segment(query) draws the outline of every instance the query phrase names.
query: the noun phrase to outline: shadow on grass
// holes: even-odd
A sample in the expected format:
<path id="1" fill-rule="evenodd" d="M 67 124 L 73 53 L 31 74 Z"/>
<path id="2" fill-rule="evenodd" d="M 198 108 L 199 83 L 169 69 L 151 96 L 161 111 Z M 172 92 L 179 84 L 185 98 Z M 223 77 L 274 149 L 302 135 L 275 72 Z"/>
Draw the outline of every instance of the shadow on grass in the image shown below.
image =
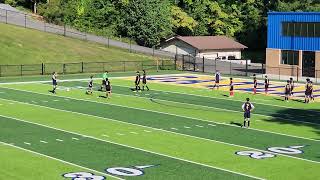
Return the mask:
<path id="1" fill-rule="evenodd" d="M 296 126 L 305 127 L 311 127 L 313 132 L 316 132 L 319 136 L 316 140 L 320 140 L 320 111 L 318 110 L 310 109 L 306 110 L 302 109 L 280 109 L 280 110 L 270 115 L 273 118 L 269 119 L 265 119 L 265 121 L 272 122 L 280 124 L 288 124 Z"/>

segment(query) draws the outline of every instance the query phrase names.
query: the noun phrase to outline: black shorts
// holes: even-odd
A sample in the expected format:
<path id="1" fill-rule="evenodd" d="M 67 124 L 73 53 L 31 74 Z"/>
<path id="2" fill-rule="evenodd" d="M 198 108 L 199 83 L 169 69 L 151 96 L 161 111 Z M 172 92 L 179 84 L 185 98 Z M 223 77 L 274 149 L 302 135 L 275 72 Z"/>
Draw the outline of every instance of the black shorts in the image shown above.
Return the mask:
<path id="1" fill-rule="evenodd" d="M 244 114 L 244 118 L 250 118 L 251 116 L 251 112 L 249 111 L 245 111 Z"/>
<path id="2" fill-rule="evenodd" d="M 56 86 L 57 85 L 57 81 L 55 80 L 52 82 L 53 86 Z"/>
<path id="3" fill-rule="evenodd" d="M 220 80 L 216 80 L 215 83 L 219 84 L 220 82 Z"/>
<path id="4" fill-rule="evenodd" d="M 305 95 L 308 96 L 310 96 L 312 93 L 311 92 L 307 90 L 306 92 L 305 90 Z"/>
<path id="5" fill-rule="evenodd" d="M 142 80 L 143 84 L 147 84 L 147 80 L 143 80 L 143 82 Z"/>
<path id="6" fill-rule="evenodd" d="M 286 92 L 285 90 L 285 95 L 290 95 L 291 93 L 291 92 L 287 90 Z"/>
<path id="7" fill-rule="evenodd" d="M 109 92 L 112 90 L 109 88 L 107 88 L 106 91 Z"/>
<path id="8" fill-rule="evenodd" d="M 265 89 L 268 89 L 269 87 L 269 85 L 265 85 Z"/>
<path id="9" fill-rule="evenodd" d="M 92 88 L 94 86 L 90 85 L 89 84 L 88 88 Z"/>

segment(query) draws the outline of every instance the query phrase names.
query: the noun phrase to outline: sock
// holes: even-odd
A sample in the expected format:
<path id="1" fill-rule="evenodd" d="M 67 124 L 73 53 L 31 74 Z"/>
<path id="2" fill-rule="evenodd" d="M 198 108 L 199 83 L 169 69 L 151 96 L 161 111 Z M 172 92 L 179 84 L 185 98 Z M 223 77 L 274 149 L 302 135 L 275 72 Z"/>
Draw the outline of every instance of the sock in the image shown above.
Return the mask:
<path id="1" fill-rule="evenodd" d="M 248 128 L 250 125 L 250 121 L 248 121 Z"/>
<path id="2" fill-rule="evenodd" d="M 147 85 L 146 87 L 149 92 L 149 89 Z"/>
<path id="3" fill-rule="evenodd" d="M 243 126 L 246 127 L 246 120 L 244 120 L 244 122 Z"/>

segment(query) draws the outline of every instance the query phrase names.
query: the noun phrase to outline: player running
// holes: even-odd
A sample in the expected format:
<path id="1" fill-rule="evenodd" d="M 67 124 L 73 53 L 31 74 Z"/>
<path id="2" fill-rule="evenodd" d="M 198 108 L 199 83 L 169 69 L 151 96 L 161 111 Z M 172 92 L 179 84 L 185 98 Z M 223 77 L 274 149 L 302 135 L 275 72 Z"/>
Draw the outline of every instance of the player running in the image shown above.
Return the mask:
<path id="1" fill-rule="evenodd" d="M 312 85 L 309 78 L 306 79 L 307 81 L 305 88 L 305 103 L 309 103 L 311 98 L 312 90 Z"/>
<path id="2" fill-rule="evenodd" d="M 137 91 L 141 90 L 140 85 L 141 78 L 140 73 L 138 70 L 136 73 L 135 83 L 135 87 L 136 87 L 135 91 Z"/>
<path id="3" fill-rule="evenodd" d="M 106 98 L 111 98 L 111 95 L 112 91 L 111 93 L 112 89 L 111 84 L 109 80 L 107 80 L 106 83 Z"/>
<path id="4" fill-rule="evenodd" d="M 256 94 L 257 90 L 258 83 L 257 80 L 255 73 L 253 76 L 253 86 L 254 86 L 253 90 L 254 96 Z"/>
<path id="5" fill-rule="evenodd" d="M 53 90 L 51 92 L 54 94 L 56 94 L 57 82 L 57 73 L 55 72 L 53 72 L 52 79 Z"/>
<path id="6" fill-rule="evenodd" d="M 230 89 L 230 96 L 228 97 L 234 97 L 234 89 L 233 78 L 230 78 L 230 85 L 229 83 Z"/>
<path id="7" fill-rule="evenodd" d="M 88 88 L 86 92 L 86 94 L 87 94 L 90 95 L 88 94 L 92 95 L 93 93 L 93 76 L 90 76 L 90 79 L 88 83 Z"/>
<path id="8" fill-rule="evenodd" d="M 264 81 L 265 89 L 265 94 L 267 95 L 268 94 L 268 90 L 270 83 L 270 81 L 268 77 L 267 76 L 266 74 L 265 79 L 265 83 Z"/>
<path id="9" fill-rule="evenodd" d="M 219 71 L 218 70 L 215 74 L 215 84 L 212 90 L 214 90 L 214 89 L 216 86 L 218 90 L 219 89 L 221 77 L 221 75 Z"/>
<path id="10" fill-rule="evenodd" d="M 285 86 L 284 93 L 285 97 L 285 101 L 289 102 L 287 101 L 289 101 L 289 97 L 291 94 L 291 88 L 290 81 L 288 80 L 286 85 Z"/>
<path id="11" fill-rule="evenodd" d="M 290 96 L 293 96 L 293 94 L 294 86 L 295 86 L 292 76 L 289 81 L 290 89 Z"/>
<path id="12" fill-rule="evenodd" d="M 102 82 L 100 90 L 101 92 L 105 87 L 106 89 L 106 83 L 108 80 L 109 74 L 108 76 L 108 71 L 105 71 L 105 73 L 103 73 L 102 78 Z"/>
<path id="13" fill-rule="evenodd" d="M 248 98 L 246 98 L 246 102 L 242 105 L 242 108 L 244 112 L 244 122 L 242 127 L 247 128 L 245 127 L 249 128 L 250 124 L 251 110 L 252 112 L 254 108 L 255 108 L 251 102 L 250 104 L 250 99 Z"/>
<path id="14" fill-rule="evenodd" d="M 143 75 L 142 79 L 143 87 L 142 85 L 142 90 L 143 92 L 145 87 L 146 87 L 148 92 L 149 90 L 149 86 L 148 88 L 147 83 L 146 72 L 147 71 L 143 70 Z"/>

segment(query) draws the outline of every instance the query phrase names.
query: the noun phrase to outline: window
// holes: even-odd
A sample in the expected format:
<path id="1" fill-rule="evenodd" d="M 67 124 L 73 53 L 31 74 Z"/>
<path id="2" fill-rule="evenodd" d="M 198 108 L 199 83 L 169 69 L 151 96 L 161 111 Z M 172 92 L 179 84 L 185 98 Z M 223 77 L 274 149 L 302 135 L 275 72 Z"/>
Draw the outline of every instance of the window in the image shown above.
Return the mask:
<path id="1" fill-rule="evenodd" d="M 305 37 L 320 37 L 320 22 L 283 22 L 282 25 L 282 35 L 286 36 Z"/>
<path id="2" fill-rule="evenodd" d="M 286 50 L 282 50 L 281 53 L 281 64 L 294 65 L 298 65 L 299 63 L 299 51 L 292 51 Z"/>

